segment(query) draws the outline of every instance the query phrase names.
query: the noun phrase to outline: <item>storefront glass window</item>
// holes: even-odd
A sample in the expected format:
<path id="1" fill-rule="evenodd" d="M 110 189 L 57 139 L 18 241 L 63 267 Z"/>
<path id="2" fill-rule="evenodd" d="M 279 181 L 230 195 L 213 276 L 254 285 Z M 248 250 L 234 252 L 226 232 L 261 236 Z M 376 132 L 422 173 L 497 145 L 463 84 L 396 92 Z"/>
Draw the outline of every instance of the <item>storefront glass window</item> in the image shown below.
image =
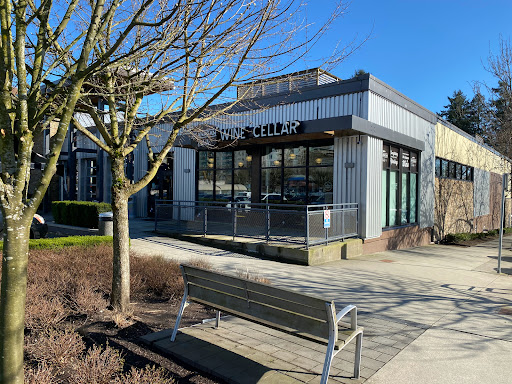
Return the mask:
<path id="1" fill-rule="evenodd" d="M 261 198 L 264 203 L 269 199 L 276 200 L 279 196 L 279 203 L 281 199 L 281 168 L 274 168 L 272 169 L 262 169 L 261 176 Z"/>
<path id="2" fill-rule="evenodd" d="M 389 220 L 389 226 L 393 226 L 397 225 L 397 208 L 398 176 L 398 172 L 393 170 L 390 174 L 389 202 L 389 210 L 388 214 Z"/>
<path id="3" fill-rule="evenodd" d="M 409 195 L 410 203 L 410 222 L 415 222 L 417 221 L 416 214 L 416 207 L 417 185 L 417 174 L 411 172 L 410 177 L 410 197 Z"/>
<path id="4" fill-rule="evenodd" d="M 382 227 L 386 227 L 387 225 L 387 193 L 388 189 L 387 180 L 388 171 L 383 169 L 382 174 L 382 195 L 381 193 L 382 202 L 381 217 Z"/>
<path id="5" fill-rule="evenodd" d="M 215 168 L 218 169 L 229 169 L 233 168 L 233 153 L 231 152 L 217 152 L 216 155 L 216 161 Z"/>
<path id="6" fill-rule="evenodd" d="M 291 204 L 305 204 L 306 202 L 307 187 L 306 176 L 306 168 L 284 168 L 284 197 L 283 202 Z"/>
<path id="7" fill-rule="evenodd" d="M 198 191 L 198 199 L 201 201 L 208 201 L 213 200 L 213 171 L 209 170 L 199 170 Z"/>
<path id="8" fill-rule="evenodd" d="M 266 168 L 269 167 L 281 167 L 282 165 L 282 148 L 279 148 L 269 146 L 265 147 L 264 152 L 262 156 L 262 167 Z"/>
<path id="9" fill-rule="evenodd" d="M 309 154 L 309 166 L 332 166 L 334 162 L 334 149 L 332 145 L 328 145 L 326 146 L 310 147 Z"/>
<path id="10" fill-rule="evenodd" d="M 333 204 L 333 167 L 311 167 L 309 170 L 309 199 L 308 204 Z"/>
<path id="11" fill-rule="evenodd" d="M 215 200 L 220 201 L 229 201 L 231 200 L 233 184 L 232 186 L 232 173 L 231 169 L 227 170 L 216 170 L 215 191 Z"/>
<path id="12" fill-rule="evenodd" d="M 305 166 L 306 162 L 307 151 L 305 146 L 299 146 L 295 147 L 285 147 L 284 152 L 284 164 L 286 167 L 290 167 Z"/>
<path id="13" fill-rule="evenodd" d="M 390 227 L 400 225 L 404 225 L 417 222 L 417 197 L 418 153 L 398 147 L 383 145 L 382 198 L 381 222 L 382 227 Z M 436 173 L 449 172 L 449 163 L 436 162 Z"/>
<path id="14" fill-rule="evenodd" d="M 203 151 L 199 152 L 199 169 L 209 169 L 207 168 L 213 169 L 214 167 L 214 161 L 215 161 L 214 157 L 214 153 L 211 151 Z"/>
<path id="15" fill-rule="evenodd" d="M 324 140 L 320 145 L 295 144 L 275 145 L 252 147 L 250 153 L 246 150 L 224 151 L 215 152 L 211 151 L 200 151 L 198 157 L 198 199 L 205 200 L 245 202 L 250 201 L 254 202 L 288 204 L 333 204 L 333 171 L 334 149 L 332 144 L 326 145 Z M 253 163 L 253 156 L 257 159 L 261 159 L 260 175 L 252 175 Z M 260 196 L 251 196 L 255 180 L 260 184 Z"/>
<path id="16" fill-rule="evenodd" d="M 402 184 L 401 193 L 401 224 L 406 224 L 408 221 L 408 200 L 407 196 L 408 192 L 408 184 L 407 180 L 409 174 L 407 173 L 402 173 Z"/>

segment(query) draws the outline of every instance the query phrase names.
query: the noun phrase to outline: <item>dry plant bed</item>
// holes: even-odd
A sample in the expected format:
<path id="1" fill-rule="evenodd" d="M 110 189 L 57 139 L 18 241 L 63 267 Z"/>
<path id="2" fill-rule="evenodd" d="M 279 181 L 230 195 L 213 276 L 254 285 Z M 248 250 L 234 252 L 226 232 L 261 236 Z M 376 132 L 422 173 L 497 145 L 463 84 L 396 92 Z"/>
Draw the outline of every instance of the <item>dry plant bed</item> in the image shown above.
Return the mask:
<path id="1" fill-rule="evenodd" d="M 111 290 L 112 262 L 112 247 L 107 244 L 93 247 L 68 247 L 57 250 L 30 250 L 29 261 L 25 329 L 25 382 L 34 384 L 59 383 L 88 384 L 137 383 L 153 384 L 176 383 L 215 383 L 216 381 L 168 357 L 159 355 L 137 340 L 142 335 L 172 327 L 183 292 L 183 283 L 178 264 L 157 258 L 131 256 L 131 268 L 132 306 L 128 315 L 109 310 L 109 294 Z M 195 305 L 185 312 L 182 325 L 190 325 L 215 315 L 211 310 Z"/>

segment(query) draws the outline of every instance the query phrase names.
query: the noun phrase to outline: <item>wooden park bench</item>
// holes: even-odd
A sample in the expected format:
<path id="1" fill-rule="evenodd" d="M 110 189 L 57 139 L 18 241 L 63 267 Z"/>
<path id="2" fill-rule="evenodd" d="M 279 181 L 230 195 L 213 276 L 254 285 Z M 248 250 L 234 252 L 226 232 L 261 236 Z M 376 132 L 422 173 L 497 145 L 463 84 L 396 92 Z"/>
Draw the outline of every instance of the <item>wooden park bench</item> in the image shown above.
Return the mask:
<path id="1" fill-rule="evenodd" d="M 356 339 L 354 371 L 354 377 L 359 379 L 363 329 L 357 326 L 357 308 L 353 305 L 348 305 L 336 314 L 334 301 L 299 293 L 294 291 L 275 287 L 250 280 L 236 277 L 187 265 L 181 265 L 185 288 L 184 295 L 174 329 L 171 338 L 171 342 L 175 340 L 181 318 L 185 308 L 190 302 L 195 302 L 217 309 L 216 327 L 220 326 L 220 311 L 304 338 L 327 345 L 325 361 L 322 374 L 321 383 L 327 382 L 333 357 L 352 340 Z M 339 329 L 340 320 L 350 312 L 350 327 Z"/>

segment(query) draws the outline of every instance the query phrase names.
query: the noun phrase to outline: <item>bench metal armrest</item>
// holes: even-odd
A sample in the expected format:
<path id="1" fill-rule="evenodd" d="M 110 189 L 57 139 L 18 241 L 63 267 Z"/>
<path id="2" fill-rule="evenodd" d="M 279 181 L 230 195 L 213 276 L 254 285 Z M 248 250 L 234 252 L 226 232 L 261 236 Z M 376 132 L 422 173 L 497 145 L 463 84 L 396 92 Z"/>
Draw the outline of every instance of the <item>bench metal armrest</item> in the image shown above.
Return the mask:
<path id="1" fill-rule="evenodd" d="M 350 313 L 351 317 L 351 329 L 353 330 L 357 329 L 357 307 L 354 305 L 349 305 L 347 306 L 337 313 L 336 318 L 336 324 L 338 324 L 344 316 Z"/>

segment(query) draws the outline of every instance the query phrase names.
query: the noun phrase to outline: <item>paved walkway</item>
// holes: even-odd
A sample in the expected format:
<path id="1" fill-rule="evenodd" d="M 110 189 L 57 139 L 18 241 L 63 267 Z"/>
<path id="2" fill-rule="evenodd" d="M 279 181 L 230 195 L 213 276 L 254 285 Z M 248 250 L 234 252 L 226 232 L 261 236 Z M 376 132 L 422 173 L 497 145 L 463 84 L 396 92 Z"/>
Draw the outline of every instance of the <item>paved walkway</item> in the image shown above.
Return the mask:
<path id="1" fill-rule="evenodd" d="M 151 234 L 151 222 L 132 221 L 132 248 L 140 253 L 161 255 L 178 260 L 204 259 L 217 269 L 228 271 L 249 271 L 268 278 L 275 285 L 334 299 L 339 308 L 347 304 L 358 305 L 360 323 L 365 327 L 361 381 L 370 384 L 394 383 L 512 383 L 509 370 L 512 352 L 512 238 L 505 238 L 501 276 L 497 274 L 497 241 L 470 247 L 433 245 L 400 251 L 392 251 L 311 267 L 279 263 L 188 243 Z M 314 346 L 303 346 L 301 340 L 287 340 L 283 334 L 269 334 L 268 330 L 237 319 L 223 321 L 223 327 L 216 331 L 208 324 L 183 330 L 178 344 L 165 346 L 170 352 L 174 351 L 192 364 L 202 365 L 205 370 L 230 382 L 243 383 L 268 382 L 317 382 L 324 351 Z M 353 363 L 352 350 L 335 358 L 330 382 L 356 382 L 348 379 Z M 199 344 L 186 344 L 192 340 Z"/>

